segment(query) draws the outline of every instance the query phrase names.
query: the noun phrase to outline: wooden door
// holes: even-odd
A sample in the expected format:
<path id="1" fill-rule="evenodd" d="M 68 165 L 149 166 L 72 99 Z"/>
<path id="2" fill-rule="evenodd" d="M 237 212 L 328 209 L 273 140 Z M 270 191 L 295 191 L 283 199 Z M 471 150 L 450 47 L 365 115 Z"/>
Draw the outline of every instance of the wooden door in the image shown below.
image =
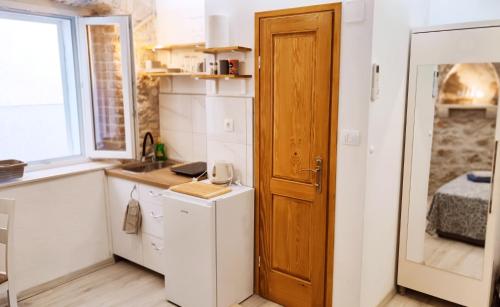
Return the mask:
<path id="1" fill-rule="evenodd" d="M 258 18 L 258 50 L 260 58 L 260 67 L 257 86 L 258 104 L 257 113 L 258 160 L 257 181 L 259 220 L 258 224 L 259 252 L 258 292 L 263 296 L 288 307 L 324 306 L 326 290 L 327 254 L 327 239 L 333 242 L 333 236 L 328 236 L 329 193 L 334 189 L 334 185 L 329 186 L 329 177 L 335 172 L 329 172 L 330 161 L 334 164 L 336 157 L 335 152 L 331 152 L 331 133 L 336 134 L 336 101 L 332 92 L 333 76 L 333 51 L 338 49 L 333 46 L 334 38 L 335 10 L 326 10 L 297 13 L 295 8 L 292 14 L 282 10 L 277 16 Z"/>

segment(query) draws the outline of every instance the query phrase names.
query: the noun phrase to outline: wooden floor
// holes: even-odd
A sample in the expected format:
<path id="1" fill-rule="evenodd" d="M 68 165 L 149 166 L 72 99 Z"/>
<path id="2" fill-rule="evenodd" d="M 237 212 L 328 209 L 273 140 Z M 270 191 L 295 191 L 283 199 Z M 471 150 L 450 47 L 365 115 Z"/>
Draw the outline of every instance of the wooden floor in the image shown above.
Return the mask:
<path id="1" fill-rule="evenodd" d="M 395 295 L 389 303 L 383 307 L 459 307 L 461 306 L 442 300 L 433 297 L 409 290 L 407 290 L 407 294 L 403 296 L 398 294 Z"/>
<path id="2" fill-rule="evenodd" d="M 484 248 L 461 242 L 447 239 L 436 236 L 431 236 L 426 234 L 424 246 L 424 261 L 426 265 L 477 279 L 482 279 Z"/>
<path id="3" fill-rule="evenodd" d="M 55 288 L 19 302 L 19 307 L 64 307 L 76 307 L 80 306 L 91 307 L 95 306 L 106 307 L 120 306 L 121 307 L 171 307 L 175 305 L 169 303 L 165 300 L 163 276 L 142 268 L 126 261 L 120 261 L 115 264 Z M 241 304 L 241 306 L 248 307 L 279 307 L 280 305 L 270 302 L 256 295 L 254 295 Z"/>
<path id="4" fill-rule="evenodd" d="M 170 307 L 175 306 L 165 301 L 163 276 L 157 274 L 125 261 L 120 261 L 115 264 L 55 288 L 19 302 L 20 307 L 34 306 L 39 307 L 76 307 L 80 306 L 91 307 L 95 306 L 116 307 L 150 307 L 163 306 Z M 385 306 L 392 307 L 427 307 L 431 306 L 446 307 L 457 306 L 423 295 L 411 292 L 406 296 L 397 295 Z M 256 295 L 254 295 L 238 306 L 249 307 L 281 307 Z"/>

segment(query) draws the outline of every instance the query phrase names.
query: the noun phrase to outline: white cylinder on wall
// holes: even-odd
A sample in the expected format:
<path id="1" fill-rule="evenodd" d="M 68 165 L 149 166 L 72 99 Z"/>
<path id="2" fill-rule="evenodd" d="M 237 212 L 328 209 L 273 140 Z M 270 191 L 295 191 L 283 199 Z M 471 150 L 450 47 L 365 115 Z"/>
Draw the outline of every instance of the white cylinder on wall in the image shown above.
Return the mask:
<path id="1" fill-rule="evenodd" d="M 207 17 L 206 43 L 207 48 L 215 47 L 220 47 L 229 46 L 229 24 L 228 17 L 223 15 L 211 15 Z"/>

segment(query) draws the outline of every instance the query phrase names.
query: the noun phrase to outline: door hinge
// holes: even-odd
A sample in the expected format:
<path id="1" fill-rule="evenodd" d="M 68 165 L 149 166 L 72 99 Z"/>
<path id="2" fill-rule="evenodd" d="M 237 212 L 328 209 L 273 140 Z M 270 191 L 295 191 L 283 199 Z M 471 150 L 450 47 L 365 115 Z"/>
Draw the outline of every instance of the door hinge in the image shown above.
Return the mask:
<path id="1" fill-rule="evenodd" d="M 261 258 L 262 257 L 258 256 L 258 267 L 262 266 L 261 265 Z"/>
<path id="2" fill-rule="evenodd" d="M 261 65 L 261 58 L 259 55 L 258 60 L 258 68 L 260 71 Z"/>
<path id="3" fill-rule="evenodd" d="M 432 97 L 435 98 L 438 96 L 439 88 L 439 71 L 434 71 L 433 74 L 433 78 L 432 93 Z"/>

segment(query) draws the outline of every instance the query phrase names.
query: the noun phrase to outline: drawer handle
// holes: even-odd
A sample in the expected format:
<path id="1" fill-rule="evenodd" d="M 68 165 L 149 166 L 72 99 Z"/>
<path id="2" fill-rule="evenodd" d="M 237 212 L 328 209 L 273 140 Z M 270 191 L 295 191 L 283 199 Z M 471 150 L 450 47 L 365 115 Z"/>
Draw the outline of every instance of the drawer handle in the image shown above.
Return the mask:
<path id="1" fill-rule="evenodd" d="M 155 197 L 159 197 L 163 195 L 160 193 L 156 193 L 151 190 L 150 190 L 148 194 L 149 194 L 149 196 L 157 198 Z"/>
<path id="2" fill-rule="evenodd" d="M 151 246 L 152 246 L 154 250 L 159 251 L 163 250 L 164 249 L 159 247 L 154 243 L 152 241 Z"/>
<path id="3" fill-rule="evenodd" d="M 157 219 L 161 218 L 164 216 L 162 215 L 155 215 L 153 211 L 151 211 L 150 214 L 152 218 Z"/>

